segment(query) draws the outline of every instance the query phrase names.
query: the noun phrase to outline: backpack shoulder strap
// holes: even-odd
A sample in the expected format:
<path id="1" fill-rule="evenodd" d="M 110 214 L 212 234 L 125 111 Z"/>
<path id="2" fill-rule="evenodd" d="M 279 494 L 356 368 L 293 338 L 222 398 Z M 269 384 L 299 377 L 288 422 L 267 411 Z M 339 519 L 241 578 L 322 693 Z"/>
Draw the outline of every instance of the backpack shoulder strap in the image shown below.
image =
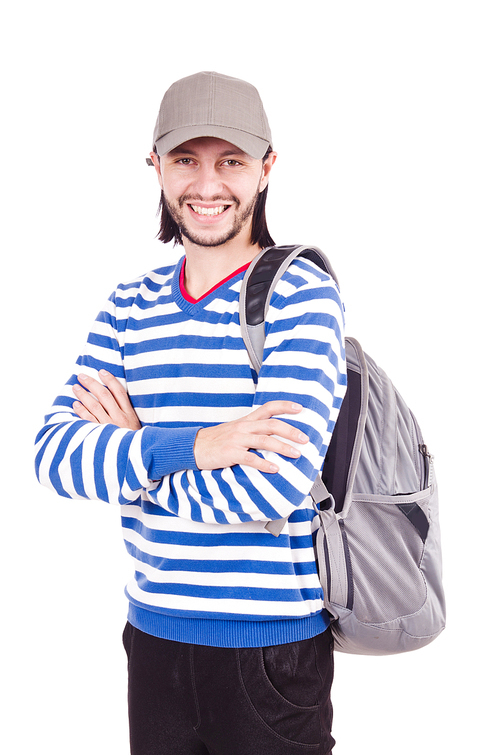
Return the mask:
<path id="1" fill-rule="evenodd" d="M 283 274 L 296 257 L 303 256 L 314 262 L 338 283 L 337 278 L 326 255 L 316 247 L 295 245 L 270 247 L 261 251 L 253 260 L 244 277 L 240 297 L 240 324 L 243 339 L 249 355 L 252 366 L 258 374 L 261 367 L 265 340 L 265 319 L 272 294 Z"/>
<path id="2" fill-rule="evenodd" d="M 265 320 L 272 294 L 282 276 L 294 259 L 300 256 L 310 259 L 334 279 L 338 286 L 338 280 L 327 257 L 319 248 L 301 245 L 270 247 L 261 251 L 254 259 L 245 274 L 240 295 L 240 323 L 242 336 L 253 368 L 258 373 L 262 364 L 265 339 Z M 314 483 L 310 494 L 316 504 L 331 497 L 319 474 Z M 268 522 L 265 528 L 278 537 L 287 519 L 281 519 Z"/>

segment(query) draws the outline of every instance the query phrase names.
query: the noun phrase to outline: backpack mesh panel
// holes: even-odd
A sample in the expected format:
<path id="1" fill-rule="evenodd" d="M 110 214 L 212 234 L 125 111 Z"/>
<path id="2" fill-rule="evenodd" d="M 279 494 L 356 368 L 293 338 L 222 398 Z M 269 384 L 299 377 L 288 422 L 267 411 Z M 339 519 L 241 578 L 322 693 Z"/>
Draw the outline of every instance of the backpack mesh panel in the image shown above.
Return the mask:
<path id="1" fill-rule="evenodd" d="M 418 566 L 422 557 L 424 545 L 416 529 L 396 505 L 397 500 L 386 504 L 353 501 L 347 518 L 344 523 L 347 536 L 354 578 L 354 612 L 358 619 L 365 622 L 387 622 L 400 616 L 415 613 L 423 606 L 426 596 L 426 584 Z"/>

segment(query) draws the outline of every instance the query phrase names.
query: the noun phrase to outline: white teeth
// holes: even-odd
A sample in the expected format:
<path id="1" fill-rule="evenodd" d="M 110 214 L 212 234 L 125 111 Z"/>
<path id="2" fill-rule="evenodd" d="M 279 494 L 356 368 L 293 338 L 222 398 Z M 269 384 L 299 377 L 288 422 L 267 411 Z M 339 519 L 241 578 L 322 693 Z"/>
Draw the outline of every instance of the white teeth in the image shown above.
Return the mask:
<path id="1" fill-rule="evenodd" d="M 191 209 L 198 214 L 211 216 L 221 214 L 226 208 L 226 206 L 222 206 L 210 208 L 191 205 Z"/>

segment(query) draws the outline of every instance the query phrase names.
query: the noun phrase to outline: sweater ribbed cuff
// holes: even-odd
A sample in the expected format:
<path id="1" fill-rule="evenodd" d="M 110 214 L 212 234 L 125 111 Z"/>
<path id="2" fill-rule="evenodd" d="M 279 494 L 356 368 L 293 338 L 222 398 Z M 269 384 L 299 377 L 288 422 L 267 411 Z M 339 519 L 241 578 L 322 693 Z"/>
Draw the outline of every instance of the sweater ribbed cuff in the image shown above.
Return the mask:
<path id="1" fill-rule="evenodd" d="M 141 445 L 142 459 L 150 480 L 158 480 L 167 475 L 187 469 L 197 469 L 194 453 L 194 444 L 196 436 L 201 427 L 168 428 L 146 427 L 143 430 Z"/>

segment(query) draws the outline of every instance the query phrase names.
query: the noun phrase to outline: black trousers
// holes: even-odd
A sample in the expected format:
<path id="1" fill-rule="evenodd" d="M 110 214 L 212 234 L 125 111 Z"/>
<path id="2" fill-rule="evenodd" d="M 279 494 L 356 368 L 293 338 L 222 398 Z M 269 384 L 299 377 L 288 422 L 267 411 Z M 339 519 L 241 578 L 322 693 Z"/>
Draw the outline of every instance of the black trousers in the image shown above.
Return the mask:
<path id="1" fill-rule="evenodd" d="M 220 648 L 186 644 L 157 638 L 146 634 L 126 623 L 123 639 L 128 658 L 129 680 L 129 711 L 131 755 L 330 755 L 335 742 L 331 736 L 332 712 L 330 694 L 333 677 L 333 641 L 329 630 L 311 639 L 288 644 L 261 648 Z"/>

